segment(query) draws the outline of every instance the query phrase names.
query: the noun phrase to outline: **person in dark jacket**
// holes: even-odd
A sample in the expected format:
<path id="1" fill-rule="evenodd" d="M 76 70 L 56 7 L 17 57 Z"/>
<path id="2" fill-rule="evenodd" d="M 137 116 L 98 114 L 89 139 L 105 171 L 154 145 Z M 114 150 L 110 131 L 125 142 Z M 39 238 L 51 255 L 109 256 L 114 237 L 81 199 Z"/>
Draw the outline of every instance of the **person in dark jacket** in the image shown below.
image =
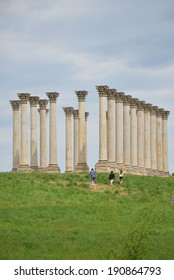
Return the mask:
<path id="1" fill-rule="evenodd" d="M 95 176 L 96 178 L 95 170 L 92 168 L 90 172 L 91 182 L 92 186 L 96 185 L 95 184 Z"/>
<path id="2" fill-rule="evenodd" d="M 110 174 L 109 173 L 110 186 L 113 184 L 115 177 L 115 176 L 113 172 L 112 170 Z"/>

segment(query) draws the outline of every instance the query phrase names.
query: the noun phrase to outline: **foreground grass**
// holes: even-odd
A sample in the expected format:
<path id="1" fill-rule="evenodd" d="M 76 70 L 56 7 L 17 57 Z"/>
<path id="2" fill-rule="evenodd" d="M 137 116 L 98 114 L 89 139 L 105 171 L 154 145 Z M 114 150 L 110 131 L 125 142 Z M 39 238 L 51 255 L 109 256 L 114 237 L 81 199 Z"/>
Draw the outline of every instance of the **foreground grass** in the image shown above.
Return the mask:
<path id="1" fill-rule="evenodd" d="M 174 190 L 174 177 L 164 178 L 127 175 L 121 188 L 116 181 L 112 188 L 109 187 L 107 174 L 99 174 L 97 178 L 97 185 L 95 189 L 90 188 L 89 178 L 88 174 L 40 174 L 35 173 L 31 174 L 19 173 L 0 173 L 0 259 L 114 259 L 174 259 L 174 206 L 173 202 Z"/>

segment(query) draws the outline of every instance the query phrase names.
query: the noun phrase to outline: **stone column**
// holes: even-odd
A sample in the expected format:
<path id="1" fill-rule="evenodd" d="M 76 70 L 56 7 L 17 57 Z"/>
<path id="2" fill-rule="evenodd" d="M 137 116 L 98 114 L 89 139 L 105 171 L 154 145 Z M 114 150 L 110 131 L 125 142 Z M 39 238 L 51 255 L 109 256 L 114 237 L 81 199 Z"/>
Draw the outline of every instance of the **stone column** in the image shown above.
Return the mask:
<path id="1" fill-rule="evenodd" d="M 30 171 L 30 168 L 28 162 L 28 118 L 27 105 L 30 95 L 29 93 L 17 93 L 18 96 L 21 101 L 21 158 L 20 165 L 17 171 Z"/>
<path id="2" fill-rule="evenodd" d="M 15 172 L 18 170 L 20 163 L 20 154 L 19 137 L 20 133 L 19 126 L 19 115 L 20 101 L 18 100 L 11 100 L 9 101 L 12 107 L 13 111 L 13 166 L 12 171 L 16 171 Z"/>
<path id="3" fill-rule="evenodd" d="M 146 102 L 142 101 L 138 101 L 137 104 L 137 155 L 138 169 L 138 173 L 141 174 L 145 174 L 144 161 L 144 103 Z"/>
<path id="4" fill-rule="evenodd" d="M 106 118 L 107 102 L 107 94 L 108 86 L 104 85 L 105 86 L 96 86 L 99 96 L 99 160 L 97 164 L 96 165 L 96 172 L 103 172 L 107 171 L 107 122 Z"/>
<path id="5" fill-rule="evenodd" d="M 162 123 L 162 117 L 164 110 L 162 109 L 158 109 L 157 112 L 157 167 L 158 173 L 159 175 L 163 175 L 163 142 L 162 144 L 163 139 L 161 138 L 163 138 Z"/>
<path id="6" fill-rule="evenodd" d="M 150 127 L 150 116 L 151 104 L 145 104 L 144 109 L 144 166 L 147 174 L 150 175 L 151 173 L 151 151 L 150 146 L 151 142 Z"/>
<path id="7" fill-rule="evenodd" d="M 130 165 L 131 161 L 130 163 L 130 102 L 131 96 L 129 95 L 125 95 L 123 98 L 123 152 L 123 161 L 126 171 L 130 173 L 131 170 Z"/>
<path id="8" fill-rule="evenodd" d="M 138 99 L 134 98 L 131 98 L 133 99 L 130 99 L 130 157 L 131 171 L 133 174 L 137 174 L 137 103 Z"/>
<path id="9" fill-rule="evenodd" d="M 114 129 L 115 126 L 114 121 L 115 111 L 114 113 L 115 98 L 116 90 L 114 89 L 109 89 L 108 92 L 107 96 L 108 100 L 108 171 L 113 170 L 115 170 L 116 166 L 115 159 L 115 153 L 114 149 L 115 145 Z"/>
<path id="10" fill-rule="evenodd" d="M 85 122 L 86 126 L 85 124 L 86 128 L 86 162 L 88 159 L 87 155 L 88 157 L 87 148 L 87 130 L 88 132 L 87 125 L 87 119 L 89 115 L 89 112 L 85 112 Z"/>
<path id="11" fill-rule="evenodd" d="M 46 94 L 49 99 L 50 107 L 50 128 L 49 126 L 50 131 L 50 135 L 49 150 L 50 155 L 49 160 L 49 165 L 47 169 L 47 171 L 52 172 L 60 172 L 60 168 L 57 163 L 57 136 L 56 117 L 56 100 L 59 95 L 59 93 L 55 92 L 47 92 Z"/>
<path id="12" fill-rule="evenodd" d="M 63 107 L 64 113 L 65 111 L 66 121 L 66 167 L 65 172 L 73 172 L 72 165 L 72 116 L 74 109 L 73 107 Z"/>
<path id="13" fill-rule="evenodd" d="M 74 171 L 78 163 L 78 152 L 79 154 L 78 145 L 78 140 L 79 136 L 78 133 L 79 135 L 78 126 L 79 112 L 78 110 L 74 110 L 73 114 L 74 122 Z"/>
<path id="14" fill-rule="evenodd" d="M 163 171 L 165 176 L 169 176 L 168 165 L 168 117 L 170 113 L 169 111 L 164 111 L 162 115 L 162 135 L 163 151 Z"/>
<path id="15" fill-rule="evenodd" d="M 47 137 L 46 120 L 46 115 L 48 112 L 47 106 L 48 102 L 48 100 L 46 99 L 40 99 L 38 102 L 39 106 L 39 110 L 38 111 L 40 115 L 40 166 L 39 171 L 44 172 L 48 171 L 47 170 Z"/>
<path id="16" fill-rule="evenodd" d="M 35 96 L 30 96 L 29 100 L 30 104 L 30 165 L 31 171 L 38 171 L 38 146 L 37 129 L 37 106 L 39 99 L 39 97 Z"/>
<path id="17" fill-rule="evenodd" d="M 116 126 L 115 133 L 116 133 L 115 138 L 115 152 L 116 163 L 118 167 L 118 169 L 123 168 L 123 101 L 124 93 L 120 92 L 117 92 L 115 95 L 116 108 L 115 121 L 115 128 Z"/>
<path id="18" fill-rule="evenodd" d="M 157 125 L 157 118 L 156 116 L 158 107 L 156 106 L 152 106 L 151 109 L 150 113 L 151 115 L 151 131 L 150 129 L 151 141 L 151 174 L 153 175 L 158 175 L 157 166 Z"/>
<path id="19" fill-rule="evenodd" d="M 89 172 L 89 168 L 86 161 L 86 133 L 85 114 L 85 97 L 87 96 L 88 92 L 86 91 L 77 91 L 75 92 L 78 98 L 79 120 L 78 126 L 79 132 L 79 137 L 78 142 L 79 148 L 78 163 L 76 167 L 75 172 Z"/>

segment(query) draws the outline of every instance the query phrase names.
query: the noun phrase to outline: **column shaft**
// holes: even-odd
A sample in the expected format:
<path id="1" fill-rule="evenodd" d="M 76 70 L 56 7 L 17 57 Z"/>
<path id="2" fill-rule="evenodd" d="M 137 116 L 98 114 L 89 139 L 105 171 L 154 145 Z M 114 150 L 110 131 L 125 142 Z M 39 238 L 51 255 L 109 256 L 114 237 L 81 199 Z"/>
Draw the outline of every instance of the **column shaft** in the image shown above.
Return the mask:
<path id="1" fill-rule="evenodd" d="M 137 112 L 137 134 L 138 138 L 137 147 L 137 156 L 138 168 L 138 172 L 139 174 L 143 174 L 145 173 L 144 164 L 144 102 L 139 101 L 138 103 Z"/>
<path id="2" fill-rule="evenodd" d="M 145 104 L 144 121 L 144 135 L 145 139 L 144 142 L 144 148 L 145 156 L 144 154 L 145 159 L 144 163 L 147 174 L 151 175 L 151 156 L 150 141 L 151 137 L 150 132 L 150 112 L 151 104 Z"/>
<path id="3" fill-rule="evenodd" d="M 19 139 L 20 132 L 19 127 L 19 113 L 20 101 L 18 100 L 10 100 L 10 103 L 12 107 L 13 111 L 13 166 L 12 171 L 17 171 L 19 167 L 20 163 L 20 155 L 19 148 L 20 150 L 19 144 L 20 140 Z"/>
<path id="4" fill-rule="evenodd" d="M 124 96 L 123 101 L 123 152 L 124 157 L 123 162 L 125 166 L 127 172 L 130 172 L 130 100 L 131 96 Z"/>
<path id="5" fill-rule="evenodd" d="M 56 100 L 59 95 L 59 93 L 55 92 L 48 92 L 47 94 L 46 92 L 48 99 L 49 97 L 50 105 L 50 130 L 49 149 L 49 154 L 50 152 L 49 159 L 49 165 L 47 169 L 50 172 L 60 172 L 60 169 L 58 165 L 57 164 L 57 134 L 56 115 Z"/>
<path id="6" fill-rule="evenodd" d="M 157 125 L 156 111 L 157 107 L 156 106 L 152 106 L 151 111 L 151 133 L 150 131 L 151 137 L 151 169 L 152 175 L 157 175 L 157 128 L 156 123 Z"/>
<path id="7" fill-rule="evenodd" d="M 116 157 L 115 155 L 116 161 L 118 168 L 123 168 L 123 95 L 125 94 L 117 92 L 115 96 L 116 106 L 116 119 L 115 123 L 116 127 L 116 134 L 115 138 L 116 146 Z"/>
<path id="8" fill-rule="evenodd" d="M 30 105 L 30 165 L 31 171 L 37 171 L 38 169 L 38 146 L 37 129 L 37 106 L 39 98 L 40 97 L 35 96 L 31 96 L 29 99 Z"/>
<path id="9" fill-rule="evenodd" d="M 99 160 L 97 164 L 96 165 L 96 171 L 98 172 L 102 172 L 107 171 L 107 121 L 106 117 L 107 103 L 107 93 L 108 87 L 106 86 L 97 86 L 96 88 L 99 94 Z"/>
<path id="10" fill-rule="evenodd" d="M 79 120 L 78 124 L 79 134 L 78 144 L 79 146 L 78 163 L 76 167 L 76 172 L 89 172 L 89 168 L 86 161 L 86 133 L 85 114 L 85 98 L 88 93 L 86 92 L 88 91 L 76 91 L 76 94 L 78 98 Z"/>
<path id="11" fill-rule="evenodd" d="M 132 173 L 136 174 L 137 172 L 137 99 L 131 99 L 130 102 L 130 161 Z"/>
<path id="12" fill-rule="evenodd" d="M 162 115 L 163 111 L 162 109 L 158 109 L 157 112 L 157 168 L 159 175 L 163 175 L 163 151 L 162 136 L 163 138 L 162 133 Z"/>
<path id="13" fill-rule="evenodd" d="M 40 99 L 39 102 L 39 111 L 38 109 L 40 116 L 40 169 L 38 169 L 42 172 L 46 172 L 47 170 L 47 137 L 46 120 L 46 115 L 48 111 L 48 109 L 46 109 L 48 102 L 48 100 L 46 99 Z"/>
<path id="14" fill-rule="evenodd" d="M 162 130 L 163 134 L 162 140 L 163 146 L 163 169 L 164 175 L 169 175 L 168 166 L 168 117 L 170 112 L 168 111 L 164 111 L 163 115 L 162 116 L 162 124 L 163 132 Z"/>
<path id="15" fill-rule="evenodd" d="M 114 110 L 115 100 L 115 91 L 113 90 L 108 90 L 108 96 L 107 94 L 108 100 L 108 167 L 113 170 L 115 167 L 115 159 L 114 142 L 115 144 L 114 129 L 115 125 L 114 124 L 114 118 L 115 114 Z"/>
<path id="16" fill-rule="evenodd" d="M 19 171 L 30 171 L 30 168 L 28 162 L 28 117 L 27 104 L 30 94 L 26 93 L 19 93 L 18 96 L 20 98 L 21 102 L 21 159 L 20 166 L 18 170 Z"/>
<path id="17" fill-rule="evenodd" d="M 74 109 L 73 107 L 64 107 L 63 109 L 65 113 L 66 117 L 66 168 L 65 172 L 70 172 L 74 171 L 72 169 L 72 116 Z"/>

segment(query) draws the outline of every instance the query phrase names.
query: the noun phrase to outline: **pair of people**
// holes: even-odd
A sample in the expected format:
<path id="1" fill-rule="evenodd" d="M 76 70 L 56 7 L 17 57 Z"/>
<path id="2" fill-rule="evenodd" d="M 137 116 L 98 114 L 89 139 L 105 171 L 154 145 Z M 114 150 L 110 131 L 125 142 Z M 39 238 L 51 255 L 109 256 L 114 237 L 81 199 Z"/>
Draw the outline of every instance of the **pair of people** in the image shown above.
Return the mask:
<path id="1" fill-rule="evenodd" d="M 109 173 L 110 187 L 112 185 L 115 178 L 115 176 L 112 170 L 110 174 Z M 123 171 L 121 168 L 119 171 L 119 183 L 122 184 L 123 180 Z"/>

